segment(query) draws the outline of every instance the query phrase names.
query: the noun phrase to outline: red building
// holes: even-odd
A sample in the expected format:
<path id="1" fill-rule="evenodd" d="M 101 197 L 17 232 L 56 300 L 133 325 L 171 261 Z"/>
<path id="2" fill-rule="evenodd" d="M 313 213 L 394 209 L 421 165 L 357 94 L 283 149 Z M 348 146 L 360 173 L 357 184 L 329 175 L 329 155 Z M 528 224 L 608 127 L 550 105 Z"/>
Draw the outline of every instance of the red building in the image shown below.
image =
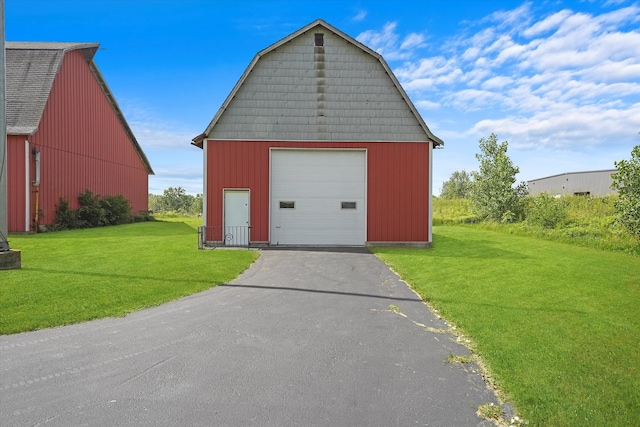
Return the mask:
<path id="1" fill-rule="evenodd" d="M 431 242 L 432 152 L 442 141 L 432 134 L 381 55 L 319 19 L 257 54 L 205 131 L 192 141 L 204 151 L 204 223 L 208 228 L 206 240 L 215 244 L 246 245 L 394 245 L 429 246 Z"/>
<path id="2" fill-rule="evenodd" d="M 153 171 L 93 59 L 99 43 L 52 43 L 6 42 L 6 64 L 8 203 L 8 230 L 13 232 L 32 231 L 38 225 L 51 224 L 55 218 L 55 207 L 61 197 L 70 201 L 72 209 L 78 207 L 77 196 L 88 189 L 94 193 L 104 196 L 121 194 L 130 201 L 133 213 L 148 209 L 148 177 Z"/>

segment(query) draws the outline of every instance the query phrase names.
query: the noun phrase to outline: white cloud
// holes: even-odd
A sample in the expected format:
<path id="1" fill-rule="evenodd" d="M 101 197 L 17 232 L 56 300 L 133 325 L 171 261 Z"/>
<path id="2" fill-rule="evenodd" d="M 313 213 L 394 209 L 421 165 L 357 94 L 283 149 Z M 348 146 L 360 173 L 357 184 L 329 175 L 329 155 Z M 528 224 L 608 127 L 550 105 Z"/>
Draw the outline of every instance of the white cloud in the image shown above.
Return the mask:
<path id="1" fill-rule="evenodd" d="M 383 27 L 382 31 L 369 30 L 365 31 L 356 37 L 357 40 L 386 57 L 388 53 L 391 53 L 395 51 L 398 38 L 395 29 L 398 23 L 390 22 Z M 393 58 L 387 57 L 389 61 Z"/>
<path id="2" fill-rule="evenodd" d="M 640 129 L 640 32 L 636 23 L 640 21 L 640 7 L 635 5 L 596 15 L 565 9 L 543 16 L 537 15 L 531 2 L 518 8 L 494 13 L 478 23 L 466 25 L 476 31 L 452 39 L 432 51 L 432 55 L 415 58 L 394 56 L 404 60 L 394 71 L 405 88 L 416 101 L 416 105 L 426 108 L 438 106 L 438 111 L 463 112 L 451 124 L 456 127 L 466 122 L 469 135 L 485 136 L 493 132 L 510 137 L 520 147 L 540 146 L 561 147 L 576 147 L 582 144 L 609 145 L 630 140 Z M 398 45 L 402 37 L 401 29 L 394 23 L 376 35 L 388 34 L 393 42 L 383 47 L 387 49 Z"/>
<path id="3" fill-rule="evenodd" d="M 614 142 L 616 138 L 628 138 L 640 129 L 640 102 L 627 109 L 601 108 L 596 105 L 586 106 L 563 111 L 557 110 L 539 112 L 529 117 L 515 116 L 498 119 L 480 120 L 472 129 L 473 133 L 481 135 L 487 135 L 499 129 L 500 137 L 509 140 L 510 145 L 517 147 L 534 147 L 545 146 L 556 147 L 576 145 L 588 146 L 593 145 L 606 145 Z"/>
<path id="4" fill-rule="evenodd" d="M 400 46 L 401 50 L 413 49 L 414 48 L 424 47 L 425 45 L 424 41 L 425 39 L 424 35 L 417 33 L 411 33 L 405 38 Z"/>
<path id="5" fill-rule="evenodd" d="M 188 148 L 191 141 L 199 132 L 196 130 L 189 130 L 181 129 L 180 125 L 161 118 L 156 116 L 152 108 L 147 107 L 139 102 L 131 100 L 125 99 L 121 106 L 124 115 L 138 142 L 144 150 L 151 149 L 163 149 Z"/>
<path id="6" fill-rule="evenodd" d="M 462 60 L 466 61 L 470 61 L 477 58 L 481 52 L 480 48 L 476 47 L 470 47 L 464 52 L 462 56 Z"/>
<path id="7" fill-rule="evenodd" d="M 465 73 L 463 77 L 464 81 L 466 81 L 468 86 L 480 86 L 485 79 L 486 78 L 490 78 L 491 73 L 488 69 L 484 68 L 475 68 Z"/>
<path id="8" fill-rule="evenodd" d="M 192 138 L 196 136 L 197 132 L 175 131 L 162 123 L 136 122 L 128 122 L 139 143 L 145 150 L 149 148 L 174 149 L 183 147 L 188 148 Z"/>
<path id="9" fill-rule="evenodd" d="M 193 178 L 186 178 L 178 176 L 172 176 L 170 170 L 169 172 L 149 177 L 149 193 L 154 194 L 163 194 L 164 190 L 170 187 L 174 188 L 179 187 L 185 189 L 186 193 L 194 195 L 203 193 L 203 184 L 202 173 L 199 177 Z"/>
<path id="10" fill-rule="evenodd" d="M 503 76 L 495 76 L 497 77 L 490 78 L 486 80 L 482 83 L 482 88 L 488 90 L 497 89 L 501 89 L 508 85 L 514 81 L 509 77 Z"/>
<path id="11" fill-rule="evenodd" d="M 158 117 L 153 109 L 136 100 L 123 98 L 121 107 L 129 125 L 148 159 L 155 173 L 149 177 L 149 193 L 160 194 L 168 187 L 182 187 L 190 194 L 202 193 L 203 182 L 202 165 L 202 151 L 190 144 L 192 138 L 196 136 L 201 130 L 186 130 L 180 125 L 168 120 Z"/>
<path id="12" fill-rule="evenodd" d="M 557 31 L 546 38 L 532 41 L 537 43 L 535 47 L 524 53 L 521 67 L 542 70 L 574 68 L 594 66 L 605 60 L 622 61 L 629 58 L 639 59 L 640 53 L 640 33 L 633 31 L 623 32 L 616 25 L 637 21 L 640 8 L 636 7 L 630 7 L 621 10 L 608 13 L 596 17 L 582 13 L 566 14 L 561 15 L 564 20 L 559 24 Z M 523 31 L 524 36 L 530 34 L 530 29 Z"/>
<path id="13" fill-rule="evenodd" d="M 577 74 L 582 75 L 586 80 L 599 81 L 607 83 L 621 82 L 637 80 L 640 75 L 640 64 L 632 58 L 629 58 L 622 61 L 618 61 L 616 62 L 608 60 L 603 61 L 592 67 L 578 72 Z"/>
<path id="14" fill-rule="evenodd" d="M 440 104 L 437 102 L 435 102 L 427 100 L 420 100 L 415 103 L 416 107 L 420 109 L 430 110 L 434 110 L 440 108 Z"/>
<path id="15" fill-rule="evenodd" d="M 203 188 L 202 167 L 194 166 L 195 167 L 177 166 L 169 164 L 155 170 L 155 176 L 149 176 L 149 192 L 153 194 L 162 194 L 164 190 L 170 187 L 182 187 L 189 194 L 203 194 Z"/>
<path id="16" fill-rule="evenodd" d="M 627 7 L 612 11 L 612 12 L 598 16 L 597 19 L 601 24 L 609 24 L 613 27 L 617 27 L 619 24 L 627 22 L 632 23 L 640 22 L 640 6 L 636 5 L 631 6 Z"/>
<path id="17" fill-rule="evenodd" d="M 451 105 L 464 112 L 473 111 L 478 111 L 485 108 L 489 105 L 499 104 L 504 102 L 504 96 L 501 94 L 493 91 L 473 89 L 464 89 L 451 94 L 445 98 Z"/>
<path id="18" fill-rule="evenodd" d="M 401 80 L 406 88 L 415 89 L 422 89 L 430 87 L 436 84 L 451 84 L 462 76 L 462 71 L 457 66 L 455 60 L 448 60 L 441 56 L 437 57 L 427 58 L 421 60 L 417 63 L 408 63 L 404 66 L 394 70 L 394 74 Z"/>
<path id="19" fill-rule="evenodd" d="M 381 31 L 369 30 L 362 32 L 356 39 L 382 55 L 387 61 L 402 60 L 410 59 L 414 54 L 414 50 L 425 46 L 425 35 L 418 33 L 410 33 L 400 42 L 400 36 L 396 33 L 397 22 L 387 22 Z"/>
<path id="20" fill-rule="evenodd" d="M 368 14 L 369 13 L 365 10 L 358 10 L 356 14 L 352 19 L 352 21 L 359 22 L 364 20 Z"/>
<path id="21" fill-rule="evenodd" d="M 499 27 L 510 27 L 512 28 L 520 26 L 530 21 L 531 9 L 531 3 L 527 2 L 515 9 L 506 11 L 499 11 L 495 12 L 488 17 L 489 20 Z"/>
<path id="22" fill-rule="evenodd" d="M 570 16 L 572 12 L 568 10 L 563 10 L 548 17 L 541 21 L 536 23 L 532 26 L 524 31 L 523 32 L 523 36 L 529 37 L 536 36 L 549 31 L 553 30 L 557 28 Z"/>

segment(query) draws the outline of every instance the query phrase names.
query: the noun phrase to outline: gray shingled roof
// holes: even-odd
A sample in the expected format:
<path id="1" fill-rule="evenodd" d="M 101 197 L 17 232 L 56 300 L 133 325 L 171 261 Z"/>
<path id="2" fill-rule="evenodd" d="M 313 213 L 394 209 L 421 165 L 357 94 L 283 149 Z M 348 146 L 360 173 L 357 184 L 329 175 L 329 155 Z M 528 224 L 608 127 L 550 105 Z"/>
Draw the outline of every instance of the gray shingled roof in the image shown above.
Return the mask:
<path id="1" fill-rule="evenodd" d="M 65 53 L 74 50 L 80 50 L 122 125 L 139 155 L 149 174 L 154 174 L 146 156 L 139 145 L 112 94 L 93 60 L 100 43 L 31 42 L 6 42 L 6 116 L 7 134 L 20 135 L 32 135 L 38 130 L 39 124 L 55 78 L 61 65 Z"/>
<path id="2" fill-rule="evenodd" d="M 82 49 L 86 59 L 90 61 L 98 48 L 99 44 L 95 43 L 43 43 L 19 42 L 6 42 L 6 92 L 7 108 L 6 112 L 7 134 L 14 134 L 29 135 L 36 132 L 55 77 L 60 67 L 64 55 L 68 50 Z"/>
<path id="3" fill-rule="evenodd" d="M 353 45 L 377 59 L 380 63 L 415 117 L 428 139 L 433 143 L 435 147 L 444 145 L 443 141 L 432 133 L 384 59 L 381 55 L 370 48 L 334 27 L 321 19 L 318 19 L 257 53 L 250 64 L 225 101 L 203 133 L 192 139 L 192 144 L 202 148 L 203 140 L 207 138 L 233 100 L 239 90 L 260 59 L 262 57 L 299 36 L 307 32 L 314 27 L 321 26 Z"/>

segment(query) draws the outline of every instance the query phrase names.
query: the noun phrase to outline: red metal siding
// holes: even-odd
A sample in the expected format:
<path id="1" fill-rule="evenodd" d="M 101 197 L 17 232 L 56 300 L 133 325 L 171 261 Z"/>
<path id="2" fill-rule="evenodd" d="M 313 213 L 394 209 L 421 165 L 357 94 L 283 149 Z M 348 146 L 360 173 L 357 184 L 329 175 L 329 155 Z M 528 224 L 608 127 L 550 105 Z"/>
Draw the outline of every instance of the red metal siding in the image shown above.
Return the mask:
<path id="1" fill-rule="evenodd" d="M 55 217 L 55 206 L 61 197 L 68 199 L 74 209 L 78 207 L 77 200 L 78 195 L 88 189 L 103 196 L 121 194 L 131 202 L 133 213 L 148 208 L 148 173 L 80 51 L 73 51 L 66 54 L 54 83 L 37 132 L 29 138 L 30 142 L 41 154 L 41 178 L 39 206 L 42 211 L 41 225 L 52 223 Z"/>
<path id="2" fill-rule="evenodd" d="M 269 240 L 269 151 L 271 147 L 288 148 L 338 148 L 367 149 L 367 242 L 428 242 L 429 230 L 429 143 L 398 143 L 288 142 L 254 141 L 204 141 L 207 145 L 207 217 L 205 221 L 207 225 L 222 225 L 222 200 L 224 188 L 249 188 L 251 200 L 251 242 L 265 242 Z"/>
<path id="3" fill-rule="evenodd" d="M 26 209 L 26 175 L 25 154 L 25 136 L 8 135 L 7 140 L 7 183 L 8 231 L 15 232 L 21 232 L 25 231 L 26 219 L 25 221 Z"/>

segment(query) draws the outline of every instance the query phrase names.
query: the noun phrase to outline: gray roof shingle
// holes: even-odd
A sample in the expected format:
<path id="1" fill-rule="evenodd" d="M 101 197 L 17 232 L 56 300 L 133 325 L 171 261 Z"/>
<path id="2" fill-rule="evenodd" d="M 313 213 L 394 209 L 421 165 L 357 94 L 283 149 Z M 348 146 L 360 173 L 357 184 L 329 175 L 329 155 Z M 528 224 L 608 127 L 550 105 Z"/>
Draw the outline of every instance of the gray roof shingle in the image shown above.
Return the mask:
<path id="1" fill-rule="evenodd" d="M 99 43 L 17 42 L 6 42 L 6 98 L 7 106 L 6 113 L 7 133 L 29 135 L 34 133 L 38 128 L 43 111 L 51 90 L 53 82 L 62 62 L 65 53 L 70 50 L 81 49 L 86 60 L 90 62 L 98 48 Z"/>

